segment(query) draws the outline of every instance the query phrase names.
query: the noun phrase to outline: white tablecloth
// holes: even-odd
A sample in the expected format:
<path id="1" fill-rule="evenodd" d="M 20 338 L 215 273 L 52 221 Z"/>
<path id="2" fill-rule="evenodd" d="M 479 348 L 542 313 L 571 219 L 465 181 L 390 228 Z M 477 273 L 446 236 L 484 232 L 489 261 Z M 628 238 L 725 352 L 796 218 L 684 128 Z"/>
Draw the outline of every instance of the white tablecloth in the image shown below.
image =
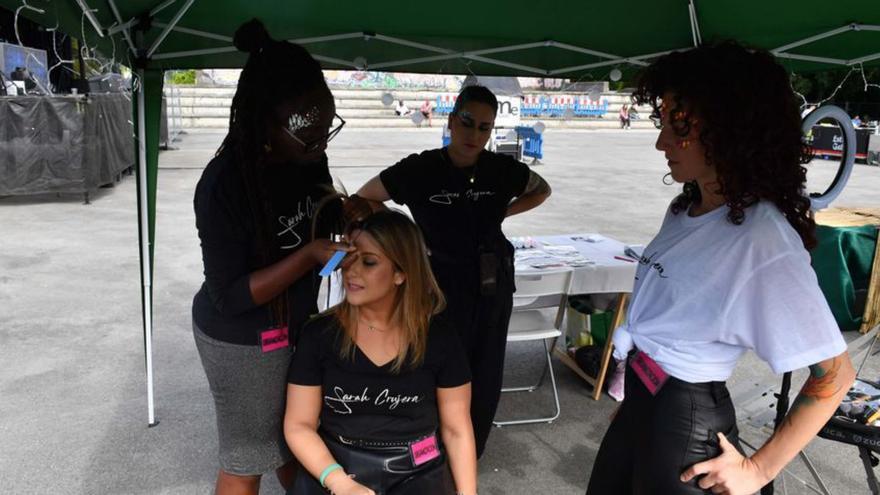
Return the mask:
<path id="1" fill-rule="evenodd" d="M 511 238 L 516 250 L 515 273 L 540 273 L 541 267 L 557 269 L 561 266 L 571 266 L 573 273 L 570 294 L 619 293 L 632 291 L 637 262 L 615 259 L 615 256 L 629 258 L 623 253 L 626 245 L 616 240 L 597 234 L 570 234 L 564 235 L 543 236 L 530 238 L 532 242 L 523 242 L 524 238 Z M 633 246 L 637 253 L 641 253 L 641 247 Z M 519 248 L 524 243 L 527 247 Z"/>

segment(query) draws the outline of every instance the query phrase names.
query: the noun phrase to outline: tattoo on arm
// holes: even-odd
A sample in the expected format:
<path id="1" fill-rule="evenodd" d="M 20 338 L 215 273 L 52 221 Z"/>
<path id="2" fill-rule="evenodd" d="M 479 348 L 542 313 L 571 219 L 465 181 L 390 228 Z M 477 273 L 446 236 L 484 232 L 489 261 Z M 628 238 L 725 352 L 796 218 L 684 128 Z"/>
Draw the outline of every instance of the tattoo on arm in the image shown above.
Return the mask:
<path id="1" fill-rule="evenodd" d="M 841 366 L 841 359 L 835 356 L 826 367 L 819 363 L 810 366 L 810 375 L 806 381 L 801 391 L 796 398 L 786 418 L 786 422 L 790 425 L 792 415 L 797 409 L 814 404 L 819 401 L 827 399 L 838 393 L 841 388 L 836 382 L 838 373 Z"/>
<path id="2" fill-rule="evenodd" d="M 530 170 L 528 182 L 522 195 L 533 194 L 546 194 L 549 190 L 549 186 L 543 178 L 535 172 Z"/>

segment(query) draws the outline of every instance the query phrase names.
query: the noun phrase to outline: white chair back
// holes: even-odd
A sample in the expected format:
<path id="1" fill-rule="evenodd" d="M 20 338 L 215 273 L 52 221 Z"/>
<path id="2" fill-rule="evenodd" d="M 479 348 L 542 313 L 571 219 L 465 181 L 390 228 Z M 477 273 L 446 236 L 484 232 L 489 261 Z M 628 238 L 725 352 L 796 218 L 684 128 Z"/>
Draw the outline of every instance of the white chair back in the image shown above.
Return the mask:
<path id="1" fill-rule="evenodd" d="M 513 312 L 539 309 L 553 308 L 557 311 L 555 321 L 555 327 L 560 329 L 565 309 L 573 271 L 570 267 L 566 269 L 551 270 L 518 274 L 515 277 L 516 291 L 513 297 Z"/>
<path id="2" fill-rule="evenodd" d="M 560 299 L 564 299 L 570 289 L 572 270 L 568 268 L 558 270 L 522 273 L 515 276 L 516 291 L 513 296 L 514 310 L 532 309 L 554 307 L 559 305 Z"/>

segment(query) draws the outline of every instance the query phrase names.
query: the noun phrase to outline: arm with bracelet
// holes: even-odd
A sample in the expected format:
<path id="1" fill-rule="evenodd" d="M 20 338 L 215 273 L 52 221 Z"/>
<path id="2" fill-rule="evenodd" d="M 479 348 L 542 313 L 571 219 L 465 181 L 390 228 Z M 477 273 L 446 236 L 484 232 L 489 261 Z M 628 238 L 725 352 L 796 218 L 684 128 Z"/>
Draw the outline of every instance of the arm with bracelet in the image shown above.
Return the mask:
<path id="1" fill-rule="evenodd" d="M 337 495 L 375 495 L 374 491 L 358 483 L 347 474 L 341 465 L 337 463 L 317 432 L 319 416 L 321 408 L 321 387 L 288 384 L 287 403 L 284 421 L 284 434 L 289 447 L 306 471 L 319 481 L 322 486 Z"/>

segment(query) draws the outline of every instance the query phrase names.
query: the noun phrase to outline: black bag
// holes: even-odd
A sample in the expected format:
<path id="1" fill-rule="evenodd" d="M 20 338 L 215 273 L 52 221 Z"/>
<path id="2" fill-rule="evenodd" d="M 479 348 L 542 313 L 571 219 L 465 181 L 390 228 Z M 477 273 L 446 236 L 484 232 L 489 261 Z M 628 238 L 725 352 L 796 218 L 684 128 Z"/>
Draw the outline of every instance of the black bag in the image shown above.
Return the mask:
<path id="1" fill-rule="evenodd" d="M 325 432 L 319 432 L 325 444 L 335 459 L 355 481 L 375 491 L 377 495 L 455 495 L 455 486 L 443 447 L 440 456 L 419 466 L 414 465 L 408 445 L 400 443 L 395 444 L 365 443 L 346 440 Z M 329 492 L 314 478 L 302 470 L 294 485 L 286 494 L 291 495 L 323 495 Z"/>
<path id="2" fill-rule="evenodd" d="M 575 352 L 574 358 L 579 367 L 588 375 L 597 379 L 601 366 L 602 357 L 604 350 L 604 346 L 590 345 L 578 348 Z M 616 366 L 616 362 L 612 356 L 609 368 L 613 370 Z M 605 385 L 609 384 L 609 380 L 605 380 Z"/>

